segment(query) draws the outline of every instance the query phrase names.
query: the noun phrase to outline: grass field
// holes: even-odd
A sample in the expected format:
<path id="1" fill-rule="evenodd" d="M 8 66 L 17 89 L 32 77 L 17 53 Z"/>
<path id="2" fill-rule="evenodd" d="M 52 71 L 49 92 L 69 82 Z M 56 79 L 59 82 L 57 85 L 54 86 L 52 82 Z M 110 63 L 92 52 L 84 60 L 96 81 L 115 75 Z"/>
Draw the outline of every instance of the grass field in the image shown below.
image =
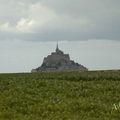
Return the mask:
<path id="1" fill-rule="evenodd" d="M 84 72 L 52 73 L 29 73 L 7 74 L 0 74 L 0 120 L 120 120 L 120 71 L 101 71 L 95 72 Z"/>

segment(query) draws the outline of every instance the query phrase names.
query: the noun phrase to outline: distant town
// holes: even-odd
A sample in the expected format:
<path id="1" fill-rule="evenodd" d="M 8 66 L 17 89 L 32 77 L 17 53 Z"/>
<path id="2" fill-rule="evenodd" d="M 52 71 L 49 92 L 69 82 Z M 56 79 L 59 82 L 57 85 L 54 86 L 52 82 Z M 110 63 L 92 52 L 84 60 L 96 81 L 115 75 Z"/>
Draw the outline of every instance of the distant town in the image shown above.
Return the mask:
<path id="1" fill-rule="evenodd" d="M 45 72 L 52 71 L 88 71 L 88 69 L 82 65 L 73 61 L 74 60 L 70 60 L 70 58 L 69 54 L 64 54 L 64 52 L 59 49 L 58 44 L 56 46 L 56 51 L 51 53 L 51 55 L 49 55 L 46 57 L 45 57 L 41 66 L 35 69 L 32 69 L 31 72 L 43 72 L 47 71 Z"/>

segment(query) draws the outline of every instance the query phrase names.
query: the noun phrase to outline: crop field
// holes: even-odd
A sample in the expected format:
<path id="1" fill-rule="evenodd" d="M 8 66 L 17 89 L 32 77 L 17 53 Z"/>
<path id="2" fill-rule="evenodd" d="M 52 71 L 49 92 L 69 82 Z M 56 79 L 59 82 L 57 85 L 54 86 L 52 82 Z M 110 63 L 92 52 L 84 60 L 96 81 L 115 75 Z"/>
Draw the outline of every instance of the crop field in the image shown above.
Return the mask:
<path id="1" fill-rule="evenodd" d="M 92 71 L 90 72 L 60 72 L 52 73 L 54 72 L 48 73 L 26 73 L 6 74 L 0 74 L 0 120 L 120 120 L 120 71 Z"/>

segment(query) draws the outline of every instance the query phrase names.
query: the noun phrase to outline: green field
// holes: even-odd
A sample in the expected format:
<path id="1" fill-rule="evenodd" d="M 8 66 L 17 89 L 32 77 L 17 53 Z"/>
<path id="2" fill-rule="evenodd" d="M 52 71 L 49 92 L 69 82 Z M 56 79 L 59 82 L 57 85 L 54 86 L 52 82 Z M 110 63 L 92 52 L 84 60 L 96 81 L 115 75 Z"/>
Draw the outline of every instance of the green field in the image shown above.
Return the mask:
<path id="1" fill-rule="evenodd" d="M 0 74 L 0 120 L 120 120 L 120 71 L 101 71 L 95 72 L 74 72 L 58 73 L 60 72 L 54 73 L 28 73 L 8 74 Z"/>

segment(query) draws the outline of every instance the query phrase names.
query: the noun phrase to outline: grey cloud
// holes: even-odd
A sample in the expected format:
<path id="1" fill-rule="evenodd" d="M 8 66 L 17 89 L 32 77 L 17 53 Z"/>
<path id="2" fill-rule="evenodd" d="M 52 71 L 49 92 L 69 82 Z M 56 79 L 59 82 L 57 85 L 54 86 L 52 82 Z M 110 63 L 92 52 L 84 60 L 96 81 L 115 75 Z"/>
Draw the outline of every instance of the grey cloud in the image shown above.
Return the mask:
<path id="1" fill-rule="evenodd" d="M 18 33 L 6 31 L 2 31 L 0 34 L 1 39 L 16 39 L 31 40 L 35 41 L 62 40 L 73 40 L 94 39 L 106 39 L 119 40 L 120 38 L 120 22 L 119 24 L 120 18 L 120 1 L 118 0 L 83 0 L 32 0 L 20 0 L 22 1 L 14 0 L 8 0 L 11 1 L 5 0 L 1 0 L 0 3 L 0 11 L 5 11 L 4 12 L 0 12 L 0 23 L 10 22 L 12 26 L 16 22 L 23 18 L 35 19 L 33 13 L 30 12 L 30 6 L 36 4 L 40 4 L 47 7 L 54 13 L 57 18 L 53 18 L 46 22 L 42 27 L 38 25 L 37 27 L 37 25 L 33 28 L 34 32 L 32 33 L 24 33 L 18 32 Z M 42 19 L 40 17 L 39 19 L 40 11 L 42 9 L 37 9 L 35 10 L 39 10 L 35 13 L 37 17 L 37 22 L 38 22 Z"/>

